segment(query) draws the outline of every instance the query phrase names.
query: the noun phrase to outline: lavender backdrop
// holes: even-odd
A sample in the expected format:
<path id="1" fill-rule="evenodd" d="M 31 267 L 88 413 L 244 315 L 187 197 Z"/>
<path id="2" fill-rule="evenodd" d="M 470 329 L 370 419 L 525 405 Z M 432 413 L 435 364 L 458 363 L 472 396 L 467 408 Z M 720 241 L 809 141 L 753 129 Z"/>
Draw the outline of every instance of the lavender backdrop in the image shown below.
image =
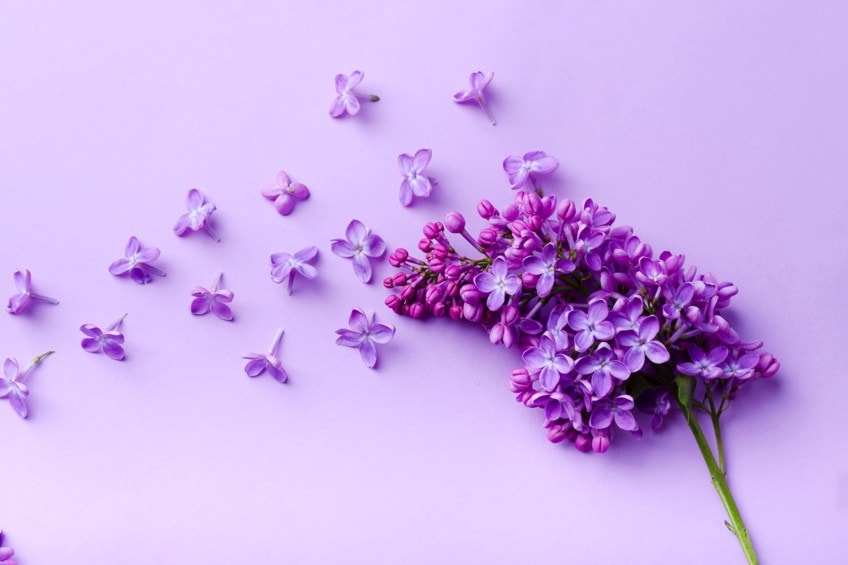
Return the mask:
<path id="1" fill-rule="evenodd" d="M 527 562 L 544 559 L 593 562 L 740 562 L 741 555 L 692 438 L 682 422 L 640 442 L 624 437 L 603 457 L 547 444 L 541 418 L 513 401 L 506 377 L 518 358 L 458 324 L 399 320 L 383 307 L 384 289 L 358 283 L 348 262 L 329 254 L 329 244 L 353 217 L 362 218 L 394 247 L 417 242 L 421 223 L 453 209 L 470 212 L 482 196 L 500 203 L 512 197 L 499 163 L 506 155 L 543 148 L 564 164 L 547 185 L 560 195 L 596 198 L 655 245 L 685 252 L 688 260 L 735 282 L 742 289 L 733 309 L 747 336 L 762 336 L 784 365 L 778 379 L 751 387 L 726 417 L 730 480 L 764 563 L 833 562 L 848 549 L 848 449 L 844 429 L 845 274 L 848 159 L 848 46 L 844 39 L 845 5 L 835 1 L 800 4 L 666 2 L 614 4 L 473 1 L 457 3 L 190 3 L 116 7 L 112 2 L 0 7 L 0 290 L 12 295 L 12 271 L 29 267 L 39 290 L 63 301 L 22 318 L 0 314 L 0 355 L 27 359 L 51 347 L 58 351 L 31 377 L 31 420 L 24 422 L 1 404 L 0 524 L 24 565 L 51 563 L 245 562 L 460 563 Z M 399 327 L 376 372 L 364 368 L 355 351 L 334 346 L 334 334 L 356 305 Z M 107 269 L 132 234 L 161 249 L 166 278 L 144 287 L 109 276 Z M 315 244 L 321 249 L 317 284 L 300 284 L 291 298 L 269 280 L 268 254 Z M 400 209 L 396 155 L 424 147 L 435 152 L 429 172 L 441 182 L 431 200 Z M 200 187 L 218 206 L 219 245 L 202 234 L 179 240 L 170 231 L 189 188 Z M 383 97 L 354 119 L 330 120 L 334 73 L 365 70 L 365 87 Z M 122 364 L 80 350 L 80 323 L 107 324 L 125 311 L 128 360 Z M 291 384 L 245 378 L 239 354 L 267 346 L 279 325 L 288 330 L 281 351 Z M 235 323 L 189 315 L 190 287 L 209 284 L 221 269 L 234 298 Z M 314 196 L 284 219 L 257 192 L 281 167 L 310 187 Z M 477 69 L 496 71 L 490 97 L 499 126 L 492 127 L 479 110 L 449 101 Z"/>

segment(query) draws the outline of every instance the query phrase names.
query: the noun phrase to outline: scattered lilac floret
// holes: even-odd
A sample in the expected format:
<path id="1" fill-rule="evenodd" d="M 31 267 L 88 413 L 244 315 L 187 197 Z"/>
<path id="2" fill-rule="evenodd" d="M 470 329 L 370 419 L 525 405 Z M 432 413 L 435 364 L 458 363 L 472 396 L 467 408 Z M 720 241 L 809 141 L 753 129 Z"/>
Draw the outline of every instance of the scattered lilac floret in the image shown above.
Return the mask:
<path id="1" fill-rule="evenodd" d="M 174 227 L 175 234 L 181 237 L 191 232 L 204 231 L 215 241 L 220 242 L 220 237 L 211 224 L 211 215 L 216 210 L 216 206 L 212 202 L 207 202 L 205 197 L 201 191 L 193 187 L 187 194 L 185 205 L 188 212 L 180 217 Z"/>
<path id="2" fill-rule="evenodd" d="M 358 114 L 361 108 L 359 97 L 366 98 L 372 102 L 380 101 L 379 97 L 373 94 L 365 95 L 357 91 L 356 88 L 361 82 L 365 74 L 358 70 L 351 73 L 350 77 L 343 74 L 336 75 L 335 80 L 335 86 L 337 95 L 332 104 L 329 112 L 331 117 L 338 118 L 342 116 L 346 113 L 352 116 Z"/>
<path id="3" fill-rule="evenodd" d="M 242 358 L 248 361 L 244 368 L 245 373 L 250 377 L 257 377 L 267 371 L 274 379 L 281 383 L 285 383 L 289 378 L 279 359 L 277 353 L 284 333 L 281 327 L 275 335 L 274 340 L 267 354 L 255 353 L 242 354 Z"/>
<path id="4" fill-rule="evenodd" d="M 194 298 L 191 303 L 191 312 L 195 315 L 204 315 L 211 311 L 219 318 L 226 321 L 231 321 L 235 318 L 229 305 L 232 301 L 234 297 L 234 293 L 225 289 L 219 288 L 224 274 L 220 273 L 209 289 L 203 287 L 197 286 L 192 289 L 191 293 Z"/>
<path id="5" fill-rule="evenodd" d="M 309 189 L 304 184 L 292 181 L 285 171 L 280 170 L 277 174 L 275 181 L 271 184 L 261 189 L 262 196 L 269 200 L 273 201 L 274 206 L 280 215 L 287 216 L 292 212 L 297 202 L 308 199 L 310 195 Z"/>
<path id="6" fill-rule="evenodd" d="M 33 292 L 31 284 L 31 274 L 29 270 L 25 270 L 16 271 L 13 276 L 18 293 L 10 297 L 7 306 L 7 311 L 15 316 L 24 313 L 33 302 L 41 302 L 54 305 L 59 304 L 58 300 Z"/>
<path id="7" fill-rule="evenodd" d="M 144 248 L 136 237 L 132 236 L 129 240 L 125 249 L 125 257 L 119 259 L 113 262 L 109 268 L 110 273 L 116 276 L 128 276 L 134 281 L 140 284 L 149 283 L 152 279 L 152 275 L 164 277 L 165 273 L 150 263 L 157 260 L 160 255 L 160 250 L 154 247 Z"/>
<path id="8" fill-rule="evenodd" d="M 393 325 L 376 323 L 374 314 L 369 319 L 361 309 L 353 309 L 349 319 L 350 329 L 340 329 L 335 332 L 339 335 L 335 343 L 339 345 L 358 349 L 364 363 L 370 368 L 374 368 L 377 361 L 376 345 L 389 343 L 396 331 Z"/>
<path id="9" fill-rule="evenodd" d="M 26 398 L 29 394 L 28 388 L 24 383 L 24 381 L 38 364 L 55 352 L 49 351 L 37 357 L 25 368 L 21 370 L 16 359 L 12 358 L 7 358 L 4 364 L 2 377 L 0 377 L 0 399 L 4 398 L 8 398 L 12 407 L 15 411 L 22 419 L 26 419 L 28 415 L 28 409 Z M 5 558 L 11 557 L 13 553 L 8 553 L 8 548 L 0 548 L 0 559 L 4 559 L 2 550 L 6 549 L 8 554 Z"/>
<path id="10" fill-rule="evenodd" d="M 460 103 L 471 102 L 477 103 L 483 110 L 493 126 L 496 125 L 496 121 L 486 102 L 484 91 L 493 78 L 493 71 L 487 75 L 482 72 L 478 71 L 471 74 L 469 78 L 470 88 L 456 93 L 453 97 L 454 102 Z"/>
<path id="11" fill-rule="evenodd" d="M 16 562 L 12 558 L 14 555 L 14 550 L 10 547 L 2 546 L 3 538 L 3 532 L 4 531 L 0 530 L 0 565 L 16 565 Z"/>
<path id="12" fill-rule="evenodd" d="M 407 207 L 411 205 L 415 197 L 425 198 L 429 196 L 436 181 L 425 174 L 424 170 L 428 165 L 432 157 L 432 150 L 428 149 L 419 149 L 414 155 L 402 154 L 398 156 L 398 164 L 400 172 L 404 179 L 400 186 L 400 201 L 403 207 Z"/>
<path id="13" fill-rule="evenodd" d="M 103 353 L 112 359 L 119 361 L 125 359 L 125 351 L 123 345 L 125 340 L 124 336 L 119 330 L 127 314 L 125 314 L 108 326 L 105 331 L 92 324 L 85 324 L 80 327 L 80 331 L 87 336 L 81 341 L 81 345 L 84 350 L 91 353 Z"/>
<path id="14" fill-rule="evenodd" d="M 558 160 L 548 155 L 543 151 L 534 151 L 523 154 L 523 157 L 517 156 L 510 156 L 505 159 L 503 163 L 503 167 L 508 176 L 509 181 L 513 190 L 528 188 L 540 190 L 536 183 L 537 176 L 550 174 L 558 168 L 559 164 Z"/>
<path id="15" fill-rule="evenodd" d="M 380 258 L 385 252 L 385 242 L 381 237 L 373 233 L 359 220 L 353 219 L 346 228 L 346 239 L 333 239 L 331 247 L 333 253 L 344 258 L 352 258 L 354 271 L 356 275 L 362 282 L 367 283 L 371 280 L 372 270 L 370 258 Z"/>
<path id="16" fill-rule="evenodd" d="M 317 256 L 318 252 L 317 247 L 311 246 L 298 251 L 293 255 L 286 252 L 272 254 L 270 258 L 272 267 L 271 272 L 272 281 L 280 285 L 286 279 L 288 295 L 291 295 L 293 283 L 296 275 L 299 274 L 305 278 L 311 280 L 316 278 L 318 274 L 317 268 L 310 264 Z"/>

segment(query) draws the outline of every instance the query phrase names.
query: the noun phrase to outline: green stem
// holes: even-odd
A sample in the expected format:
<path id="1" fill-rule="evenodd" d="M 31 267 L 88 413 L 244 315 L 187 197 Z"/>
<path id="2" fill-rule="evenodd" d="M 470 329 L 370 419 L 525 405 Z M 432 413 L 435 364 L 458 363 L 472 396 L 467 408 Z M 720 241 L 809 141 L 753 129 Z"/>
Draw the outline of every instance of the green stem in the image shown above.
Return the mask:
<path id="1" fill-rule="evenodd" d="M 720 415 L 712 412 L 711 417 L 715 438 L 718 456 L 718 464 L 722 473 L 726 476 L 726 464 L 720 424 Z"/>
<path id="2" fill-rule="evenodd" d="M 749 534 L 731 492 L 725 476 L 714 457 L 706 437 L 694 413 L 681 403 L 681 409 L 694 436 L 709 471 L 712 482 L 728 514 L 730 521 L 725 523 L 737 537 L 742 547 L 743 552 L 749 565 L 755 565 L 759 563 Z"/>

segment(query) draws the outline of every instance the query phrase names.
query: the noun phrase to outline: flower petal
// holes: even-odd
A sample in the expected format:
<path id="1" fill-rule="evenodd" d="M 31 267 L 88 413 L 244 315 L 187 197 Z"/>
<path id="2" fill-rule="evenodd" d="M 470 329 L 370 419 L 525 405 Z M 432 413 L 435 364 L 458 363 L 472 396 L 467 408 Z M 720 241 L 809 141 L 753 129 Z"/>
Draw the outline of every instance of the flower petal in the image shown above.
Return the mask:
<path id="1" fill-rule="evenodd" d="M 417 151 L 413 158 L 413 169 L 420 173 L 426 168 L 430 161 L 432 157 L 432 149 L 425 148 Z"/>
<path id="2" fill-rule="evenodd" d="M 290 214 L 293 210 L 295 205 L 295 199 L 286 193 L 281 193 L 274 201 L 274 206 L 280 215 L 286 216 Z"/>
<path id="3" fill-rule="evenodd" d="M 348 347 L 358 347 L 364 338 L 364 334 L 348 329 L 341 329 L 336 331 L 337 335 L 336 344 Z"/>
<path id="4" fill-rule="evenodd" d="M 26 294 L 30 292 L 31 288 L 31 274 L 29 270 L 23 269 L 25 270 L 16 271 L 13 276 L 16 288 L 21 293 Z"/>
<path id="5" fill-rule="evenodd" d="M 343 102 L 345 106 L 346 111 L 352 116 L 358 114 L 361 108 L 360 102 L 356 96 L 351 94 L 343 98 Z"/>
<path id="6" fill-rule="evenodd" d="M 359 309 L 353 309 L 349 317 L 349 326 L 355 331 L 363 334 L 369 331 L 369 320 L 365 313 Z"/>
<path id="7" fill-rule="evenodd" d="M 128 272 L 130 268 L 130 263 L 128 259 L 124 258 L 120 258 L 112 263 L 109 268 L 110 273 L 116 276 L 122 275 Z"/>
<path id="8" fill-rule="evenodd" d="M 173 230 L 176 235 L 181 236 L 185 235 L 191 229 L 190 224 L 190 218 L 188 214 L 182 214 L 174 226 Z"/>
<path id="9" fill-rule="evenodd" d="M 345 112 L 344 96 L 340 95 L 333 100 L 329 113 L 331 117 L 336 118 L 341 117 Z"/>
<path id="10" fill-rule="evenodd" d="M 398 157 L 398 167 L 401 174 L 405 177 L 411 172 L 414 163 L 413 157 L 407 154 L 400 154 Z"/>
<path id="11" fill-rule="evenodd" d="M 658 364 L 666 363 L 670 359 L 670 355 L 665 346 L 657 341 L 649 341 L 645 347 L 645 354 L 651 362 Z"/>
<path id="12" fill-rule="evenodd" d="M 101 344 L 99 340 L 90 337 L 82 338 L 81 344 L 82 348 L 86 351 L 92 353 L 96 353 L 101 351 Z"/>
<path id="13" fill-rule="evenodd" d="M 294 258 L 300 261 L 307 262 L 312 260 L 318 253 L 318 248 L 314 246 L 310 246 L 302 249 L 298 251 L 294 254 Z"/>
<path id="14" fill-rule="evenodd" d="M 353 257 L 356 252 L 355 247 L 345 240 L 341 239 L 334 239 L 331 243 L 331 249 L 333 253 L 339 256 L 344 258 L 348 258 Z"/>
<path id="15" fill-rule="evenodd" d="M 379 257 L 384 254 L 386 247 L 384 240 L 379 235 L 372 233 L 367 235 L 362 243 L 364 254 L 370 257 Z"/>
<path id="16" fill-rule="evenodd" d="M 106 355 L 115 360 L 123 360 L 125 356 L 124 350 L 122 346 L 114 341 L 110 340 L 103 341 L 103 351 Z"/>
<path id="17" fill-rule="evenodd" d="M 389 342 L 395 334 L 396 330 L 393 326 L 387 324 L 377 323 L 370 328 L 370 336 L 371 340 L 378 344 L 385 344 Z"/>
<path id="18" fill-rule="evenodd" d="M 28 408 L 26 403 L 25 396 L 18 391 L 14 389 L 9 396 L 10 403 L 12 407 L 18 414 L 21 418 L 26 419 L 28 415 Z"/>
<path id="19" fill-rule="evenodd" d="M 195 188 L 191 188 L 188 192 L 185 203 L 186 208 L 190 211 L 199 209 L 203 206 L 205 198 L 201 191 Z"/>
<path id="20" fill-rule="evenodd" d="M 213 300 L 211 304 L 211 308 L 213 313 L 219 318 L 226 321 L 233 321 L 234 315 L 231 309 L 226 302 L 218 300 Z"/>
<path id="21" fill-rule="evenodd" d="M 267 362 L 264 356 L 257 359 L 252 359 L 245 365 L 244 370 L 248 377 L 256 377 L 260 375 L 265 371 L 267 366 Z"/>
<path id="22" fill-rule="evenodd" d="M 134 235 L 129 239 L 125 249 L 125 257 L 129 257 L 136 254 L 140 248 L 140 244 L 138 239 Z"/>
<path id="23" fill-rule="evenodd" d="M 198 297 L 192 300 L 190 307 L 191 313 L 194 315 L 203 315 L 207 314 L 210 310 L 211 306 L 209 298 L 205 296 L 201 296 L 203 297 Z"/>
<path id="24" fill-rule="evenodd" d="M 360 344 L 359 349 L 360 354 L 363 361 L 369 368 L 373 368 L 375 366 L 377 359 L 377 354 L 375 344 L 367 339 Z"/>
<path id="25" fill-rule="evenodd" d="M 372 274 L 372 268 L 369 260 L 363 253 L 359 253 L 353 256 L 353 267 L 356 275 L 363 283 L 367 283 L 370 281 Z"/>
<path id="26" fill-rule="evenodd" d="M 7 380 L 14 381 L 18 375 L 19 371 L 19 366 L 17 360 L 13 358 L 7 358 L 4 363 L 4 374 Z"/>
<path id="27" fill-rule="evenodd" d="M 368 234 L 368 230 L 360 220 L 353 219 L 346 228 L 346 238 L 351 244 L 355 246 L 363 242 L 363 241 Z"/>

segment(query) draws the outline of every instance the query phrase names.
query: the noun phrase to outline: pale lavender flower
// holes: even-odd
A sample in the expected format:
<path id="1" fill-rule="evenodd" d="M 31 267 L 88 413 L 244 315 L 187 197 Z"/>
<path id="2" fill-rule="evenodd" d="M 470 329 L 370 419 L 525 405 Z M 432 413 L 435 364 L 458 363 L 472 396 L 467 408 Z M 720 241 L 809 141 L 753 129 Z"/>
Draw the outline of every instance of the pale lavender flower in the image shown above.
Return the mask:
<path id="1" fill-rule="evenodd" d="M 339 345 L 358 349 L 363 361 L 369 368 L 373 368 L 377 361 L 376 344 L 387 344 L 395 334 L 395 327 L 388 324 L 376 323 L 374 314 L 369 318 L 361 309 L 353 309 L 350 315 L 349 322 L 350 329 L 340 329 L 335 332 L 339 335 L 335 343 Z"/>
<path id="2" fill-rule="evenodd" d="M 742 380 L 747 379 L 754 375 L 754 370 L 758 365 L 760 358 L 759 354 L 748 353 L 737 358 L 732 358 L 727 360 L 722 367 L 723 371 L 723 377 L 728 378 L 734 378 Z"/>
<path id="3" fill-rule="evenodd" d="M 548 243 L 542 249 L 540 254 L 534 255 L 527 257 L 523 260 L 523 265 L 526 271 L 534 275 L 540 276 L 535 286 L 539 297 L 544 297 L 551 293 L 557 273 L 567 274 L 574 271 L 576 267 L 573 262 L 567 259 L 557 257 L 557 246 L 552 243 Z"/>
<path id="4" fill-rule="evenodd" d="M 151 264 L 159 258 L 161 251 L 157 248 L 143 248 L 136 237 L 132 236 L 129 240 L 125 249 L 125 257 L 119 259 L 113 262 L 109 268 L 110 273 L 116 276 L 124 276 L 128 275 L 134 281 L 140 284 L 149 283 L 152 279 L 151 275 L 164 277 L 165 273 Z"/>
<path id="5" fill-rule="evenodd" d="M 406 154 L 402 154 L 398 156 L 398 164 L 400 172 L 404 179 L 401 184 L 400 189 L 400 201 L 402 205 L 406 207 L 411 205 L 415 196 L 424 198 L 430 195 L 435 180 L 426 175 L 424 172 L 432 157 L 432 150 L 428 149 L 420 149 L 413 156 Z"/>
<path id="6" fill-rule="evenodd" d="M 272 200 L 278 213 L 284 216 L 289 215 L 293 210 L 297 202 L 309 199 L 310 193 L 308 189 L 304 184 L 292 181 L 285 171 L 280 170 L 273 183 L 261 189 L 262 196 L 269 200 Z"/>
<path id="7" fill-rule="evenodd" d="M 591 382 L 594 393 L 598 396 L 606 396 L 612 391 L 614 384 L 613 380 L 624 381 L 630 377 L 630 371 L 624 363 L 616 358 L 608 344 L 604 343 L 596 349 L 595 354 L 582 357 L 577 360 L 574 367 L 576 372 L 582 375 L 592 375 Z"/>
<path id="8" fill-rule="evenodd" d="M 670 358 L 669 352 L 661 342 L 655 339 L 660 329 L 660 325 L 656 316 L 649 316 L 641 320 L 637 331 L 627 330 L 620 333 L 617 340 L 621 346 L 630 348 L 625 355 L 624 360 L 628 367 L 633 372 L 640 371 L 644 365 L 646 356 L 654 364 L 661 364 L 667 362 Z"/>
<path id="9" fill-rule="evenodd" d="M 562 418 L 573 420 L 575 416 L 575 408 L 573 399 L 567 394 L 560 392 L 538 392 L 532 396 L 530 401 L 531 405 L 544 408 L 546 419 L 551 422 Z"/>
<path id="10" fill-rule="evenodd" d="M 385 242 L 381 237 L 373 233 L 359 220 L 353 219 L 346 228 L 346 239 L 333 239 L 331 247 L 333 253 L 344 258 L 352 258 L 354 271 L 358 278 L 365 283 L 370 281 L 372 274 L 372 267 L 369 258 L 379 258 L 385 253 Z"/>
<path id="11" fill-rule="evenodd" d="M 179 236 L 183 236 L 190 232 L 204 231 L 214 240 L 220 243 L 220 238 L 211 224 L 211 215 L 216 210 L 216 206 L 212 202 L 207 202 L 205 197 L 199 189 L 193 188 L 188 191 L 185 204 L 188 213 L 181 215 L 174 227 L 175 234 Z"/>
<path id="12" fill-rule="evenodd" d="M 16 562 L 12 558 L 14 555 L 14 550 L 10 547 L 2 546 L 0 549 L 0 565 L 16 565 Z M 3 539 L 3 532 L 4 531 L 0 530 L 0 545 L 2 545 Z"/>
<path id="13" fill-rule="evenodd" d="M 559 164 L 558 160 L 553 157 L 549 156 L 543 151 L 526 152 L 523 157 L 519 156 L 510 156 L 505 159 L 503 163 L 503 167 L 508 176 L 511 187 L 514 190 L 522 189 L 526 187 L 537 189 L 536 180 L 536 176 L 550 174 L 558 168 Z"/>
<path id="14" fill-rule="evenodd" d="M 568 325 L 577 332 L 574 338 L 575 349 L 579 352 L 587 351 L 595 341 L 605 341 L 611 339 L 615 332 L 612 323 L 607 318 L 609 311 L 607 303 L 602 298 L 589 303 L 587 311 L 575 310 L 571 311 L 568 316 Z"/>
<path id="15" fill-rule="evenodd" d="M 311 246 L 298 251 L 293 255 L 286 252 L 272 254 L 270 259 L 272 267 L 271 276 L 274 283 L 281 284 L 284 280 L 288 281 L 287 286 L 288 294 L 291 295 L 294 278 L 298 274 L 310 280 L 316 278 L 318 274 L 317 270 L 311 263 L 317 255 L 318 251 L 317 247 Z"/>
<path id="16" fill-rule="evenodd" d="M 719 366 L 726 358 L 729 352 L 727 348 L 723 346 L 714 347 L 707 355 L 702 349 L 695 345 L 690 345 L 688 351 L 692 362 L 681 363 L 677 365 L 677 370 L 685 375 L 692 376 L 700 376 L 706 379 L 721 378 L 724 374 L 723 369 Z"/>
<path id="17" fill-rule="evenodd" d="M 234 293 L 228 290 L 219 288 L 224 274 L 220 273 L 209 289 L 203 287 L 197 286 L 192 289 L 191 293 L 194 298 L 191 303 L 191 312 L 195 315 L 204 315 L 211 311 L 219 318 L 226 321 L 232 321 L 234 316 L 229 304 L 234 299 Z"/>
<path id="18" fill-rule="evenodd" d="M 610 320 L 613 324 L 617 332 L 629 330 L 638 330 L 642 315 L 644 311 L 644 304 L 641 297 L 637 295 L 631 297 L 625 302 L 623 307 L 620 311 L 614 312 L 610 315 Z"/>
<path id="19" fill-rule="evenodd" d="M 49 351 L 37 357 L 25 368 L 21 370 L 16 359 L 12 358 L 7 358 L 4 364 L 2 377 L 0 377 L 0 399 L 8 397 L 12 407 L 19 416 L 24 419 L 28 417 L 28 407 L 26 401 L 29 391 L 23 381 L 27 378 L 33 369 L 42 361 L 54 353 L 54 351 Z M 8 548 L 0 548 L 0 559 L 8 559 L 13 553 L 9 553 Z M 3 549 L 7 550 L 4 558 Z"/>
<path id="20" fill-rule="evenodd" d="M 622 430 L 635 432 L 640 429 L 631 411 L 634 407 L 634 402 L 632 397 L 628 395 L 620 395 L 613 399 L 604 398 L 595 403 L 589 421 L 589 426 L 597 430 L 603 430 L 609 428 L 614 421 L 616 426 Z"/>
<path id="21" fill-rule="evenodd" d="M 336 118 L 340 117 L 346 113 L 352 116 L 359 112 L 361 107 L 359 98 L 362 97 L 368 98 L 372 103 L 380 100 L 380 98 L 374 94 L 366 95 L 356 91 L 356 88 L 361 82 L 365 74 L 357 70 L 352 73 L 349 77 L 343 74 L 336 75 L 335 80 L 335 86 L 337 95 L 332 104 L 329 112 L 331 117 Z"/>
<path id="22" fill-rule="evenodd" d="M 26 311 L 30 304 L 34 301 L 55 305 L 59 303 L 58 300 L 42 295 L 33 292 L 31 285 L 31 274 L 29 270 L 25 270 L 16 271 L 13 276 L 18 293 L 10 297 L 8 302 L 7 311 L 12 314 L 17 315 Z"/>
<path id="23" fill-rule="evenodd" d="M 539 346 L 527 349 L 523 354 L 523 359 L 530 373 L 538 373 L 540 384 L 545 391 L 553 391 L 559 384 L 562 375 L 570 373 L 574 365 L 573 360 L 564 354 L 557 352 L 556 341 L 545 333 L 540 339 Z"/>
<path id="24" fill-rule="evenodd" d="M 275 335 L 274 340 L 267 354 L 255 353 L 250 353 L 242 355 L 243 359 L 248 360 L 244 368 L 245 373 L 250 377 L 257 377 L 267 371 L 277 382 L 286 383 L 288 376 L 279 359 L 277 353 L 284 333 L 281 327 Z"/>
<path id="25" fill-rule="evenodd" d="M 121 361 L 125 358 L 125 351 L 123 345 L 125 340 L 123 335 L 119 330 L 122 323 L 127 314 L 126 314 L 108 326 L 105 331 L 92 324 L 85 324 L 80 327 L 80 331 L 87 336 L 81 341 L 81 345 L 84 350 L 93 353 L 98 353 L 102 352 L 112 359 Z"/>
<path id="26" fill-rule="evenodd" d="M 473 280 L 474 284 L 481 293 L 488 294 L 487 299 L 487 306 L 489 310 L 496 311 L 502 307 L 505 301 L 507 295 L 512 296 L 519 292 L 522 286 L 521 280 L 516 274 L 508 274 L 508 265 L 506 260 L 502 257 L 497 257 L 492 264 L 490 271 L 487 271 L 477 274 Z"/>
<path id="27" fill-rule="evenodd" d="M 458 92 L 453 96 L 453 100 L 458 103 L 471 102 L 477 103 L 485 113 L 493 125 L 496 125 L 496 121 L 487 104 L 485 98 L 484 91 L 493 78 L 493 72 L 487 75 L 482 72 L 478 71 L 471 74 L 469 78 L 470 89 Z"/>

